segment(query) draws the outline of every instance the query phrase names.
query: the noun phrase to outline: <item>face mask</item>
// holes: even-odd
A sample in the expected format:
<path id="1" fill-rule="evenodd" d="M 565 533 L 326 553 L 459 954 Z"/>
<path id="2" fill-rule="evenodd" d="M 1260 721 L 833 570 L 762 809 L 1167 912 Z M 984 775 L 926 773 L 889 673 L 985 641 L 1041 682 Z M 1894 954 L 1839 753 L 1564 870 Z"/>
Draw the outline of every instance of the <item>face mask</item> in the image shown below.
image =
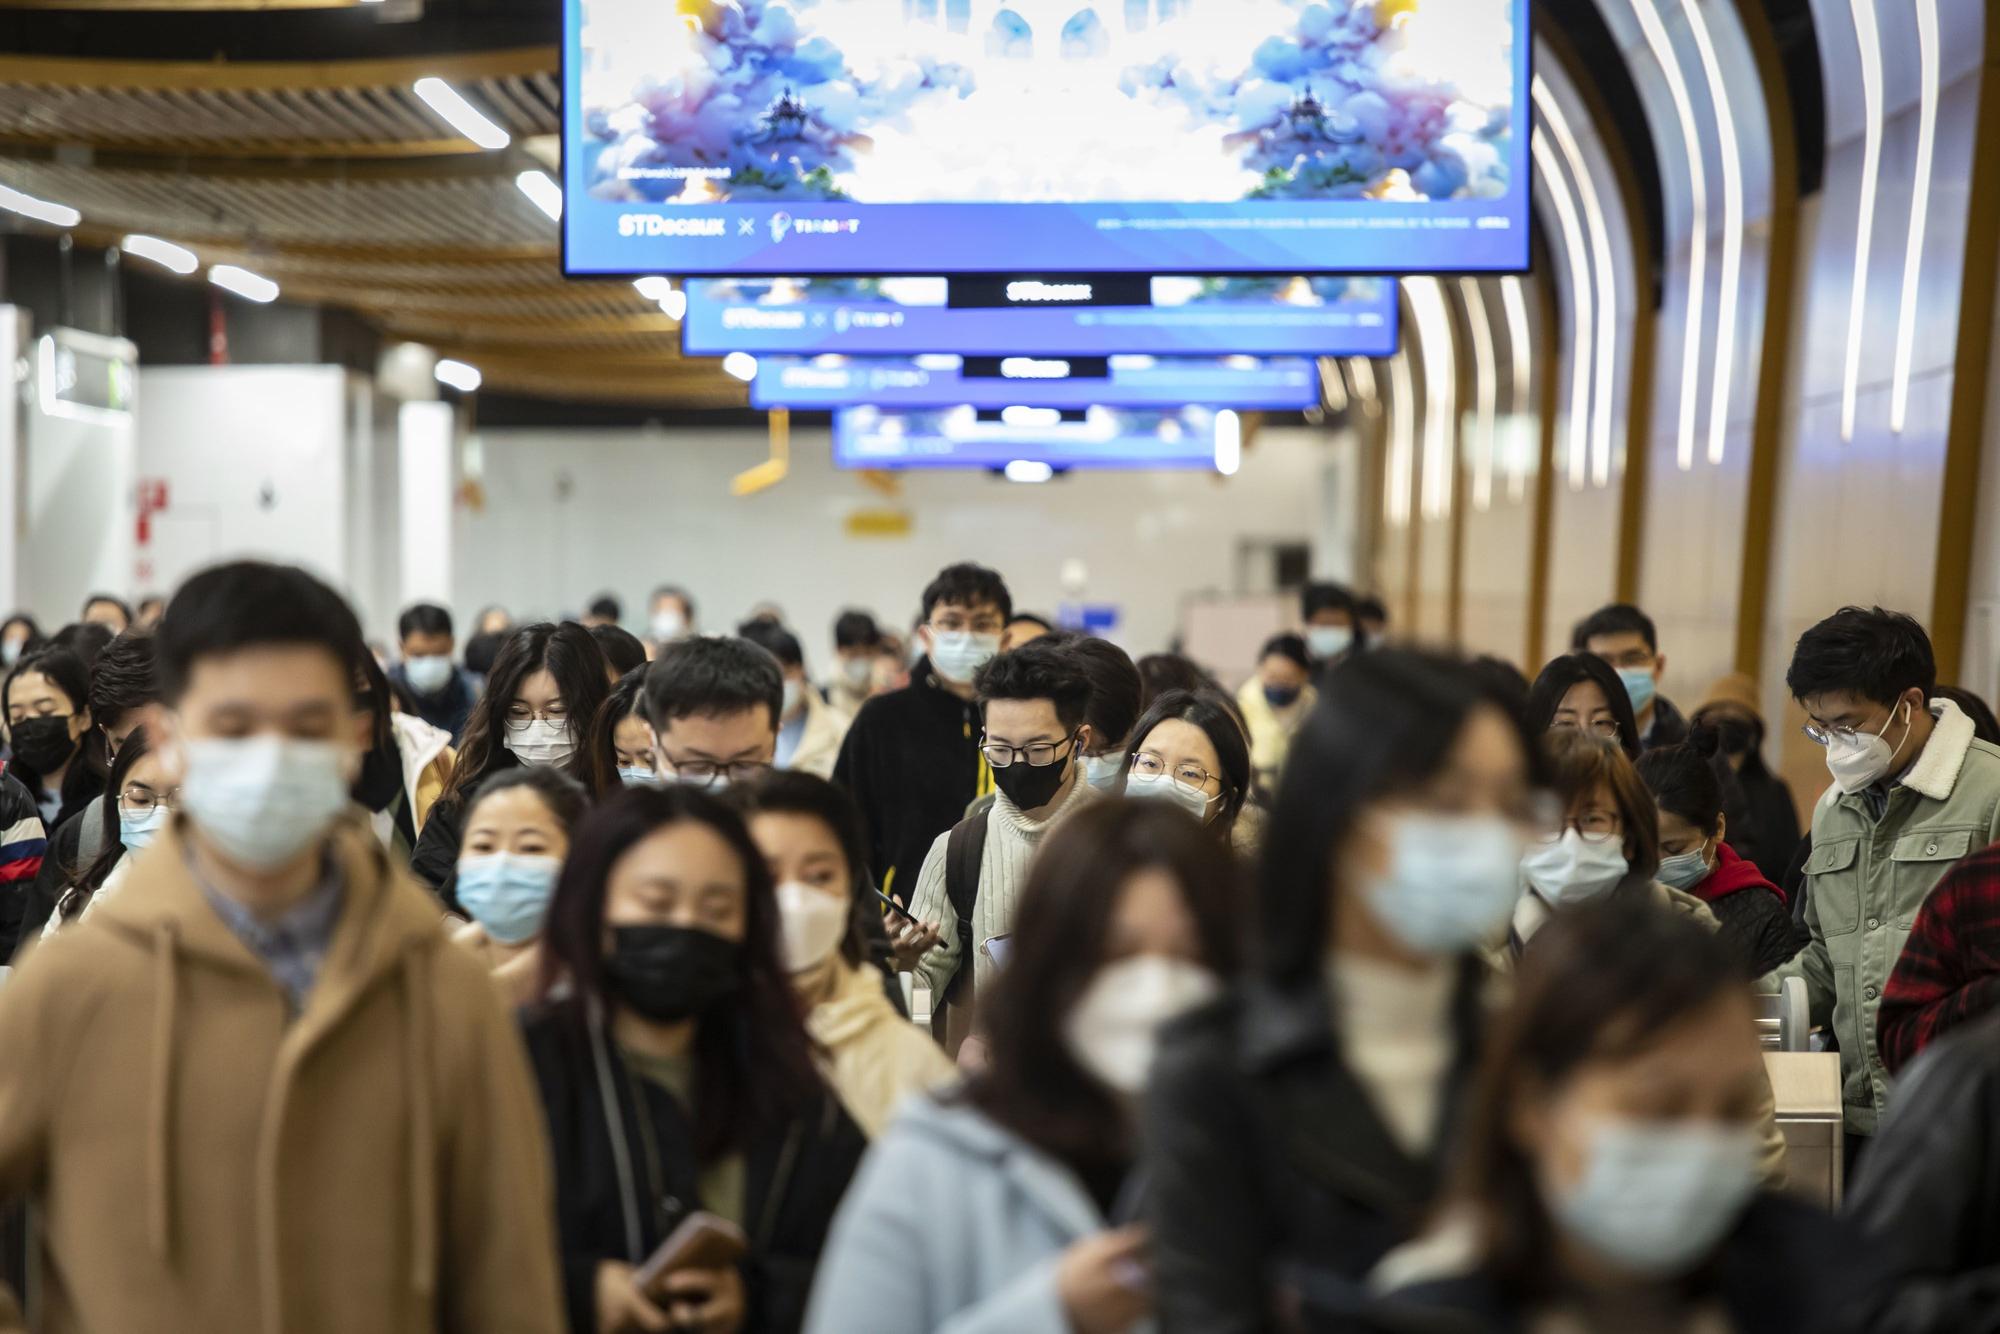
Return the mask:
<path id="1" fill-rule="evenodd" d="M 1656 877 L 1660 882 L 1678 890 L 1688 891 L 1708 877 L 1711 869 L 1706 857 L 1707 844 L 1686 853 L 1666 857 L 1662 860 Z"/>
<path id="2" fill-rule="evenodd" d="M 776 897 L 780 915 L 780 940 L 782 957 L 788 972 L 797 973 L 813 968 L 832 954 L 847 933 L 851 906 L 847 899 L 795 882 L 788 882 L 777 887 Z"/>
<path id="3" fill-rule="evenodd" d="M 192 823 L 230 859 L 259 872 L 287 865 L 323 837 L 349 801 L 346 751 L 335 743 L 274 736 L 257 736 L 239 739 L 192 739 L 184 741 L 185 773 L 182 782 L 182 805 Z"/>
<path id="4" fill-rule="evenodd" d="M 1543 1189 L 1554 1218 L 1573 1239 L 1634 1274 L 1654 1279 L 1683 1275 L 1708 1255 L 1729 1231 L 1757 1189 L 1758 1135 L 1752 1128 L 1735 1124 L 1695 1121 L 1642 1122 L 1602 1116 L 1591 1127 L 1582 1179 L 1566 1189 Z"/>
<path id="5" fill-rule="evenodd" d="M 1298 701 L 1302 694 L 1302 688 L 1267 685 L 1263 686 L 1263 694 L 1268 704 L 1275 709 L 1282 710 L 1290 707 Z"/>
<path id="6" fill-rule="evenodd" d="M 802 693 L 800 685 L 795 681 L 787 679 L 783 682 L 781 710 L 781 717 L 789 719 L 795 715 L 802 703 Z"/>
<path id="7" fill-rule="evenodd" d="M 686 629 L 686 621 L 683 613 L 673 609 L 664 609 L 653 613 L 650 619 L 649 627 L 655 640 L 663 642 L 673 641 L 681 637 Z"/>
<path id="8" fill-rule="evenodd" d="M 20 658 L 25 644 L 21 641 L 11 641 L 0 644 L 0 663 L 10 667 Z"/>
<path id="9" fill-rule="evenodd" d="M 1062 788 L 1070 769 L 1070 763 L 1065 759 L 1040 767 L 1031 766 L 1018 758 L 1015 763 L 1003 769 L 992 770 L 996 787 L 1021 811 L 1033 811 L 1048 805 Z"/>
<path id="10" fill-rule="evenodd" d="M 1522 838 L 1511 824 L 1497 816 L 1445 816 L 1401 814 L 1388 827 L 1389 868 L 1367 886 L 1368 904 L 1376 920 L 1410 951 L 1430 955 L 1454 954 L 1489 942 L 1505 927 L 1517 903 Z"/>
<path id="11" fill-rule="evenodd" d="M 1115 787 L 1120 777 L 1126 771 L 1126 757 L 1123 751 L 1085 757 L 1086 779 L 1091 786 L 1101 791 L 1108 791 Z"/>
<path id="12" fill-rule="evenodd" d="M 531 939 L 540 929 L 563 863 L 558 857 L 499 854 L 464 856 L 457 864 L 455 891 L 462 905 L 491 938 L 504 945 L 519 945 Z"/>
<path id="13" fill-rule="evenodd" d="M 120 843 L 130 852 L 137 852 L 150 845 L 160 830 L 166 827 L 171 813 L 165 806 L 156 805 L 142 816 L 120 810 Z"/>
<path id="14" fill-rule="evenodd" d="M 1712 724 L 1718 735 L 1719 749 L 1723 754 L 1733 756 L 1746 755 L 1753 748 L 1755 741 L 1755 725 L 1740 719 L 1724 718 Z"/>
<path id="15" fill-rule="evenodd" d="M 1349 626 L 1318 626 L 1306 628 L 1305 637 L 1310 652 L 1318 659 L 1331 659 L 1345 652 L 1353 644 L 1354 632 Z"/>
<path id="16" fill-rule="evenodd" d="M 1168 1022 L 1219 993 L 1221 983 L 1211 971 L 1187 960 L 1151 954 L 1130 957 L 1102 967 L 1063 1023 L 1064 1041 L 1071 1055 L 1090 1074 L 1117 1093 L 1133 1096 L 1143 1091 L 1157 1049 L 1159 1032 Z"/>
<path id="17" fill-rule="evenodd" d="M 840 668 L 841 674 L 849 686 L 856 688 L 865 688 L 871 683 L 873 675 L 873 664 L 867 657 L 843 659 Z"/>
<path id="18" fill-rule="evenodd" d="M 999 653 L 1000 637 L 963 631 L 933 632 L 929 655 L 932 666 L 944 680 L 957 684 L 969 684 L 978 670 Z"/>
<path id="19" fill-rule="evenodd" d="M 1656 692 L 1656 683 L 1652 671 L 1646 668 L 1620 668 L 1618 675 L 1628 695 L 1635 715 L 1641 713 L 1653 702 Z"/>
<path id="20" fill-rule="evenodd" d="M 573 756 L 576 746 L 566 723 L 543 719 L 536 719 L 524 725 L 504 723 L 503 743 L 523 764 L 553 766 L 565 763 Z"/>
<path id="21" fill-rule="evenodd" d="M 1183 807 L 1198 820 L 1206 824 L 1211 808 L 1217 799 L 1205 793 L 1187 787 L 1177 782 L 1168 774 L 1134 774 L 1127 777 L 1125 796 L 1137 799 L 1168 800 Z"/>
<path id="22" fill-rule="evenodd" d="M 1907 702 L 1886 720 L 1881 731 L 1875 734 L 1861 734 L 1851 738 L 1835 735 L 1826 747 L 1826 764 L 1836 784 L 1845 795 L 1865 790 L 1886 776 L 1894 762 L 1895 752 L 1883 735 L 1908 708 Z"/>
<path id="23" fill-rule="evenodd" d="M 1550 905 L 1559 908 L 1595 899 L 1610 891 L 1630 873 L 1621 839 L 1614 837 L 1601 842 L 1586 840 L 1573 828 L 1566 828 L 1559 840 L 1535 844 L 1521 861 L 1521 867 L 1534 891 Z"/>
<path id="24" fill-rule="evenodd" d="M 414 692 L 420 695 L 429 696 L 439 693 L 450 683 L 454 674 L 453 663 L 448 655 L 414 656 L 404 661 L 404 677 Z"/>
<path id="25" fill-rule="evenodd" d="M 11 730 L 11 745 L 16 756 L 26 765 L 42 774 L 46 774 L 66 764 L 76 752 L 78 742 L 69 732 L 70 717 L 27 717 L 13 724 Z"/>
<path id="26" fill-rule="evenodd" d="M 700 929 L 655 925 L 613 926 L 612 948 L 603 961 L 607 982 L 615 999 L 642 1018 L 656 1023 L 673 1023 L 692 1018 L 737 991 L 741 944 Z"/>
<path id="27" fill-rule="evenodd" d="M 628 787 L 658 787 L 664 785 L 656 772 L 652 769 L 641 766 L 620 766 L 617 772 L 622 785 Z"/>

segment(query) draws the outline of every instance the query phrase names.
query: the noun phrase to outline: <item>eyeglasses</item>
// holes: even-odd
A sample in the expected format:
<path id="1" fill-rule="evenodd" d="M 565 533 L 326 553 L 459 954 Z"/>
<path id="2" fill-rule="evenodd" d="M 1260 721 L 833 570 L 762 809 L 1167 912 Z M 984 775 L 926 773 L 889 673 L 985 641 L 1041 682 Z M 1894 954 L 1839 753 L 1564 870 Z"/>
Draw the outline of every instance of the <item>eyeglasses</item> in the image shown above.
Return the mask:
<path id="1" fill-rule="evenodd" d="M 1878 728 L 1865 729 L 1840 725 L 1809 723 L 1802 727 L 1802 731 L 1811 740 L 1824 748 L 1837 740 L 1850 744 L 1863 735 L 1878 736 L 1887 731 L 1896 714 L 1892 711 L 1890 717 Z"/>
<path id="2" fill-rule="evenodd" d="M 538 712 L 524 705 L 518 704 L 511 706 L 505 718 L 506 724 L 512 728 L 524 729 L 536 721 L 546 721 L 559 724 L 567 723 L 568 717 L 567 705 L 557 702 Z"/>
<path id="3" fill-rule="evenodd" d="M 128 787 L 120 794 L 118 804 L 121 812 L 141 817 L 150 815 L 157 808 L 176 809 L 180 803 L 181 791 L 178 787 L 163 793 L 157 793 L 149 787 L 137 784 Z"/>
<path id="4" fill-rule="evenodd" d="M 680 782 L 701 787 L 714 787 L 718 779 L 730 786 L 756 781 L 769 773 L 773 767 L 770 763 L 759 761 L 744 761 L 725 763 L 703 760 L 676 761 L 670 757 L 662 755 L 659 762 L 669 774 Z"/>
<path id="5" fill-rule="evenodd" d="M 927 624 L 935 633 L 955 633 L 968 631 L 980 634 L 999 634 L 1005 629 L 1005 622 L 996 612 L 968 617 L 962 613 L 940 610 Z"/>
<path id="6" fill-rule="evenodd" d="M 1600 811 L 1592 811 L 1576 817 L 1567 818 L 1543 827 L 1540 837 L 1541 841 L 1551 843 L 1559 841 L 1567 830 L 1574 828 L 1585 842 L 1602 844 L 1620 836 L 1622 832 L 1622 821 L 1616 814 Z"/>
<path id="7" fill-rule="evenodd" d="M 981 744 L 981 752 L 990 767 L 997 770 L 1011 767 L 1019 757 L 1031 767 L 1045 767 L 1054 763 L 1064 748 L 1073 744 L 1080 732 L 1080 728 L 1059 741 L 1031 743 L 1028 747 L 1018 747 L 997 743 Z"/>
<path id="8" fill-rule="evenodd" d="M 1582 731 L 1603 740 L 1615 741 L 1621 736 L 1621 728 L 1614 719 L 1604 718 L 1596 719 L 1586 723 L 1580 720 L 1567 720 L 1558 718 L 1551 725 L 1550 730 Z"/>
<path id="9" fill-rule="evenodd" d="M 1185 761 L 1169 769 L 1163 757 L 1150 752 L 1141 751 L 1133 755 L 1130 765 L 1130 773 L 1150 777 L 1168 773 L 1176 784 L 1205 795 L 1210 793 L 1209 783 L 1215 784 L 1215 791 L 1219 792 L 1227 786 L 1221 778 L 1210 773 L 1197 763 Z"/>

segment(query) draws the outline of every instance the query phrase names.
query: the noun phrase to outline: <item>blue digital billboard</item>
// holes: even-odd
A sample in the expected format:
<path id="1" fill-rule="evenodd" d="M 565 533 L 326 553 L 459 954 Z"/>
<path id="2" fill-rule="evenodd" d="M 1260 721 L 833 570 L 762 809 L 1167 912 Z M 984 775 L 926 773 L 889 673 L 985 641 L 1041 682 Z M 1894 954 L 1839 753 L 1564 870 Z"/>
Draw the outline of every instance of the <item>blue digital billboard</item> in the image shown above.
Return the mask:
<path id="1" fill-rule="evenodd" d="M 1290 273 L 1524 270 L 1529 253 L 1529 0 L 597 0 L 564 0 L 564 263 L 569 274 Z"/>
<path id="2" fill-rule="evenodd" d="M 1170 410 L 1097 406 L 1081 410 L 1012 406 L 992 412 L 961 404 L 956 407 L 895 409 L 867 406 L 841 409 L 834 414 L 833 457 L 837 467 L 859 469 L 972 468 L 999 470 L 1016 465 L 1035 465 L 1055 469 L 1211 469 L 1234 473 L 1240 448 L 1240 421 L 1234 410 L 1191 407 Z"/>
<path id="3" fill-rule="evenodd" d="M 1054 408 L 1207 406 L 1298 412 L 1321 403 L 1318 363 L 1298 358 L 1159 358 L 1127 355 L 1098 359 L 1030 357 L 974 358 L 934 354 L 901 358 L 761 358 L 750 388 L 751 407 L 824 410 L 858 405 L 999 408 L 1017 405 Z"/>

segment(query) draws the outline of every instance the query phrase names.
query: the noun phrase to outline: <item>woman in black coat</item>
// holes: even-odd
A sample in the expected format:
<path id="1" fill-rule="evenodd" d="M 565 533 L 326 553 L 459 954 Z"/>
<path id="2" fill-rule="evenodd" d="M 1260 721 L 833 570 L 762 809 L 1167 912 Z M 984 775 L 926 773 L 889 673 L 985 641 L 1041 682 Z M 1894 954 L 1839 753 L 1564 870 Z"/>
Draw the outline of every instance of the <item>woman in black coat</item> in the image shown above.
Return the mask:
<path id="1" fill-rule="evenodd" d="M 735 812 L 698 791 L 634 787 L 609 800 L 579 825 L 544 928 L 545 1000 L 524 1019 L 525 1037 L 549 1122 L 566 1302 L 572 1334 L 597 1334 L 601 1328 L 657 1328 L 665 1318 L 708 1334 L 791 1334 L 799 1328 L 825 1231 L 865 1148 L 864 1137 L 820 1080 L 779 953 L 776 899 L 765 862 Z M 632 1275 L 686 1217 L 698 1211 L 721 1216 L 747 1233 L 750 1250 L 737 1267 L 676 1271 L 650 1291 L 639 1291 Z"/>

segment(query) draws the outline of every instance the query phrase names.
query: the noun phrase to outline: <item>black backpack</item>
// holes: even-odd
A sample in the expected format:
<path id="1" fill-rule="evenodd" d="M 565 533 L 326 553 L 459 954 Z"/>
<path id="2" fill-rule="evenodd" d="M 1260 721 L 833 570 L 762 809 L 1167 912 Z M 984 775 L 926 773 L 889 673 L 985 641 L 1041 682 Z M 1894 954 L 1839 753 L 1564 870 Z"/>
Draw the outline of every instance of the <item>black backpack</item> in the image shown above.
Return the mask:
<path id="1" fill-rule="evenodd" d="M 974 970 L 973 941 L 973 919 L 991 811 L 990 806 L 956 824 L 948 835 L 945 869 L 946 896 L 955 914 L 960 954 L 960 966 L 943 997 L 949 1003 L 958 1003 L 966 996 Z"/>

